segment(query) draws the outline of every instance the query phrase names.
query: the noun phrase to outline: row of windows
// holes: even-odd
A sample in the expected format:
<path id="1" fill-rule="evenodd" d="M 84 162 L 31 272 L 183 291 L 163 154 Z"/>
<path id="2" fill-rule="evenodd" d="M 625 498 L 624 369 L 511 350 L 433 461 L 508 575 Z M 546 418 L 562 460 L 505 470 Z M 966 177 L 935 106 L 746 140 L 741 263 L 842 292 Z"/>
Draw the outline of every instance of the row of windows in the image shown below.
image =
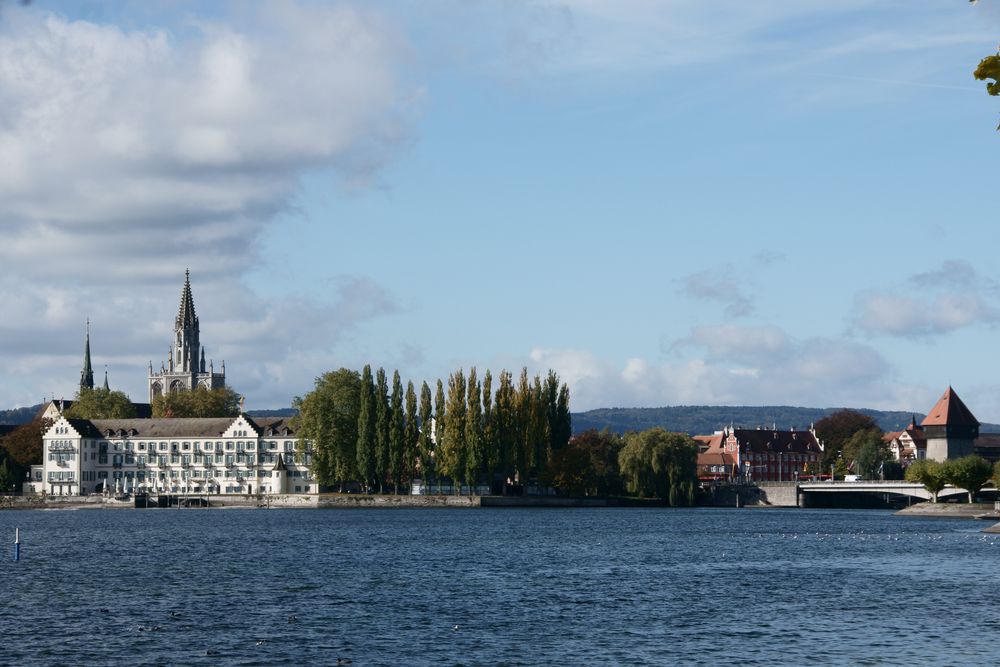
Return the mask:
<path id="1" fill-rule="evenodd" d="M 48 474 L 48 481 L 73 481 L 75 477 L 75 473 L 71 471 L 50 471 Z"/>
<path id="2" fill-rule="evenodd" d="M 257 450 L 257 442 L 253 440 L 247 441 L 196 441 L 168 442 L 164 441 L 154 442 L 140 441 L 136 443 L 129 441 L 110 443 L 102 440 L 99 445 L 101 451 L 107 451 L 110 445 L 113 451 L 133 451 L 133 447 L 138 451 L 202 451 L 206 452 L 219 451 L 232 451 Z M 275 451 L 279 450 L 279 442 L 274 440 L 260 442 L 260 449 Z M 282 449 L 287 452 L 295 450 L 295 440 L 285 440 Z M 73 441 L 52 441 L 53 444 L 64 442 L 71 445 Z M 90 442 L 86 445 L 91 449 L 95 448 L 95 442 Z"/>

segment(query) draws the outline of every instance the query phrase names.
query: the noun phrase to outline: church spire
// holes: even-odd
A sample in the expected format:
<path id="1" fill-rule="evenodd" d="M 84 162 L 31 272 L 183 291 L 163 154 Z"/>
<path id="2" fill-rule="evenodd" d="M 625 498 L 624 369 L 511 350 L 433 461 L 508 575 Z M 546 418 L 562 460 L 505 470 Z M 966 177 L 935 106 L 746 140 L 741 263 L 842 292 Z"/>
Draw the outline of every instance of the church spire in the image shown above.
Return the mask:
<path id="1" fill-rule="evenodd" d="M 107 366 L 105 366 L 104 381 L 103 388 L 105 392 L 109 392 L 110 391 L 108 379 L 108 371 Z"/>
<path id="2" fill-rule="evenodd" d="M 80 387 L 81 391 L 85 389 L 93 389 L 94 385 L 93 371 L 92 368 L 90 347 L 89 332 L 89 319 L 88 317 L 85 344 L 85 350 L 83 366 L 81 372 Z"/>
<path id="3" fill-rule="evenodd" d="M 183 286 L 179 311 L 176 322 L 176 328 L 181 329 L 181 328 L 196 327 L 197 321 L 190 284 L 189 270 L 185 269 L 185 281 Z"/>

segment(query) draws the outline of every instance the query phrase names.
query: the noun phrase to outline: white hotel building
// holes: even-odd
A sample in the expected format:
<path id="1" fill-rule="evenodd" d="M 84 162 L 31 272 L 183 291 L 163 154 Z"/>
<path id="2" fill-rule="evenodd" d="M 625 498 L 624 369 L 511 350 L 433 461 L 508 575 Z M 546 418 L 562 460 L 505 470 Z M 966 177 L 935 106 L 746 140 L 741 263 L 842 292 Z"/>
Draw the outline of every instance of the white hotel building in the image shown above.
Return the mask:
<path id="1" fill-rule="evenodd" d="M 98 493 L 240 494 L 245 495 L 300 493 L 316 493 L 319 486 L 308 470 L 312 459 L 308 441 L 301 445 L 287 418 L 260 418 L 247 416 L 212 418 L 69 419 L 63 416 L 61 406 L 52 402 L 43 415 L 55 420 L 43 437 L 43 463 L 32 467 L 24 492 L 74 496 Z M 199 328 L 187 271 L 168 360 L 157 373 L 150 367 L 148 380 L 150 400 L 164 392 L 189 391 L 201 387 L 209 389 L 225 386 L 225 371 L 216 373 L 211 362 L 206 366 L 204 347 L 200 347 Z M 94 389 L 88 330 L 80 389 Z"/>
<path id="2" fill-rule="evenodd" d="M 309 471 L 311 452 L 297 451 L 298 441 L 285 418 L 255 418 L 243 415 L 233 418 L 191 418 L 90 420 L 58 418 L 44 435 L 44 463 L 32 468 L 31 481 L 26 484 L 26 492 L 54 495 L 84 495 L 95 493 L 241 494 L 248 495 L 297 493 L 316 493 L 318 488 Z"/>

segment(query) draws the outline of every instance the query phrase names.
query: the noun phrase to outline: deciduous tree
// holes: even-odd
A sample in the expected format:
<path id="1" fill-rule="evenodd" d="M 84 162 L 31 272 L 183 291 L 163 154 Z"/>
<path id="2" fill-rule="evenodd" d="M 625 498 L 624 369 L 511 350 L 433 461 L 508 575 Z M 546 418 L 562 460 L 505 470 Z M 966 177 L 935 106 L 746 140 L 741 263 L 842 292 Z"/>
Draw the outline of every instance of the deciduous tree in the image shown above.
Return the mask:
<path id="1" fill-rule="evenodd" d="M 375 475 L 380 494 L 384 492 L 384 484 L 389 474 L 390 444 L 390 410 L 387 379 L 384 369 L 380 367 L 376 373 L 375 406 L 376 436 L 375 459 Z"/>
<path id="2" fill-rule="evenodd" d="M 921 484 L 932 496 L 932 502 L 937 502 L 937 495 L 943 489 L 946 484 L 946 480 L 942 464 L 936 461 L 927 459 L 919 459 L 911 463 L 907 468 L 905 474 L 906 481 L 917 483 Z"/>
<path id="3" fill-rule="evenodd" d="M 154 397 L 152 405 L 152 414 L 156 418 L 223 417 L 234 417 L 240 415 L 240 395 L 228 386 L 209 390 L 202 386 L 190 391 L 175 391 Z"/>
<path id="4" fill-rule="evenodd" d="M 356 451 L 360 406 L 360 375 L 355 371 L 342 368 L 336 371 L 326 373 L 316 379 L 314 389 L 303 397 L 295 399 L 294 404 L 300 411 L 296 421 L 302 441 L 309 440 L 313 446 L 312 471 L 320 485 L 342 484 L 347 480 L 356 478 Z"/>
<path id="5" fill-rule="evenodd" d="M 974 502 L 974 496 L 989 482 L 992 475 L 993 469 L 990 463 L 981 457 L 974 455 L 964 457 L 943 462 L 943 475 L 946 481 L 968 492 L 968 503 Z"/>
<path id="6" fill-rule="evenodd" d="M 403 463 L 403 478 L 409 486 L 414 475 L 420 444 L 420 417 L 418 410 L 417 395 L 412 381 L 408 381 L 405 396 L 405 417 Z"/>
<path id="7" fill-rule="evenodd" d="M 394 371 L 389 411 L 390 421 L 389 444 L 390 442 L 389 475 L 393 485 L 393 493 L 398 494 L 403 475 L 405 417 L 403 399 L 403 392 L 401 380 L 398 370 Z"/>
<path id="8" fill-rule="evenodd" d="M 431 391 L 427 383 L 423 382 L 421 387 L 420 400 L 420 424 L 419 459 L 420 473 L 424 488 L 429 488 L 431 479 L 433 475 L 434 447 L 434 426 Z"/>
<path id="9" fill-rule="evenodd" d="M 466 434 L 466 384 L 464 371 L 460 369 L 449 376 L 445 419 L 444 438 L 439 444 L 437 465 L 440 474 L 453 479 L 457 492 L 461 494 L 461 486 L 465 472 Z"/>
<path id="10" fill-rule="evenodd" d="M 370 365 L 366 364 L 363 370 L 359 390 L 359 410 L 358 439 L 356 447 L 357 465 L 359 480 L 365 492 L 370 492 L 375 476 L 376 423 L 375 418 L 375 387 Z"/>
<path id="11" fill-rule="evenodd" d="M 68 418 L 93 419 L 125 419 L 137 417 L 136 408 L 127 395 L 120 391 L 113 391 L 102 388 L 91 389 L 85 388 L 79 391 L 70 407 L 62 414 Z M 198 395 L 193 399 L 203 399 L 204 395 Z"/>

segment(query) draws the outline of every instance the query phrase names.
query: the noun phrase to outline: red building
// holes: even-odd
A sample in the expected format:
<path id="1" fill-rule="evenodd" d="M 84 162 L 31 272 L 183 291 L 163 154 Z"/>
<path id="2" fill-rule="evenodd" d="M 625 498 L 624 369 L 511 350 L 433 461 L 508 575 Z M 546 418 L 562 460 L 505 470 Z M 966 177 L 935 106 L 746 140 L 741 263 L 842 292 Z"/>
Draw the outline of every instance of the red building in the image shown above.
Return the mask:
<path id="1" fill-rule="evenodd" d="M 823 454 L 823 447 L 812 430 L 803 431 L 768 429 L 744 429 L 730 427 L 711 436 L 696 436 L 705 449 L 698 454 L 699 476 L 706 478 L 755 481 L 792 481 L 809 470 L 818 471 L 818 466 Z"/>

